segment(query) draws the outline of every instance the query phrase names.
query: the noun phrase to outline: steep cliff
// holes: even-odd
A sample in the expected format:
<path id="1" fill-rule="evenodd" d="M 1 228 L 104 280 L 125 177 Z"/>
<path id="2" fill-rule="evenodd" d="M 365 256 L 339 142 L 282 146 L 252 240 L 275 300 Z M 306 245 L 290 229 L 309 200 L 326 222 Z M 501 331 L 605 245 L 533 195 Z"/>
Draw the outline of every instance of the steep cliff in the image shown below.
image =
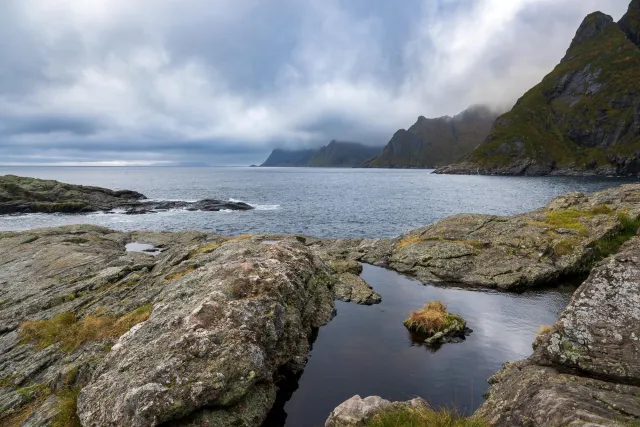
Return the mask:
<path id="1" fill-rule="evenodd" d="M 407 130 L 403 129 L 397 131 L 379 156 L 365 165 L 369 167 L 390 168 L 423 168 L 443 166 L 454 162 L 480 144 L 488 134 L 497 115 L 486 106 L 474 106 L 453 117 L 448 116 L 428 119 L 422 116 L 418 118 L 417 122 Z"/>
<path id="2" fill-rule="evenodd" d="M 486 140 L 457 164 L 439 169 L 438 173 L 469 173 L 515 175 L 580 174 L 615 175 L 640 175 L 640 50 L 639 46 L 640 20 L 640 1 L 634 0 L 625 15 L 617 25 L 610 16 L 597 12 L 590 15 L 583 22 L 561 63 L 537 85 L 520 98 L 511 111 L 498 118 Z"/>

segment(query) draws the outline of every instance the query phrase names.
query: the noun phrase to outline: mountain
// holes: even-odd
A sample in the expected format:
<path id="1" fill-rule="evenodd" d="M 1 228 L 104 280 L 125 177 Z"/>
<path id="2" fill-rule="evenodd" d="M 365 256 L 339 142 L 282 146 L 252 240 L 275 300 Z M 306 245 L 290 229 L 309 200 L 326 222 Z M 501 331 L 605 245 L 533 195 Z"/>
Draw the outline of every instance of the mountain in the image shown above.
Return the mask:
<path id="1" fill-rule="evenodd" d="M 348 142 L 344 142 L 333 140 L 326 146 L 317 149 L 295 150 L 290 150 L 274 149 L 268 159 L 260 166 L 265 167 L 285 166 L 290 167 L 355 167 L 374 157 L 380 153 L 381 147 L 371 147 L 358 143 Z"/>
<path id="2" fill-rule="evenodd" d="M 306 166 L 307 164 L 315 154 L 317 150 L 313 149 L 299 150 L 290 150 L 274 149 L 268 159 L 260 166 L 265 167 L 287 167 Z"/>
<path id="3" fill-rule="evenodd" d="M 521 97 L 511 111 L 498 118 L 486 140 L 459 163 L 440 169 L 435 173 L 470 173 L 511 175 L 586 174 L 609 175 L 640 175 L 640 0 L 633 0 L 626 15 L 616 24 L 610 16 L 597 12 L 590 15 L 583 22 L 561 63 L 536 86 Z"/>
<path id="4" fill-rule="evenodd" d="M 362 165 L 366 161 L 371 159 L 380 153 L 382 147 L 372 147 L 357 143 L 349 142 L 342 142 L 333 140 L 326 146 L 319 149 L 308 163 L 307 166 L 314 167 L 354 167 Z"/>
<path id="5" fill-rule="evenodd" d="M 497 115 L 486 106 L 474 106 L 453 117 L 448 116 L 430 119 L 420 116 L 417 122 L 407 130 L 403 129 L 398 130 L 379 156 L 368 162 L 364 166 L 381 168 L 396 167 L 414 167 L 418 168 L 435 167 L 447 165 L 459 159 L 480 144 L 488 134 Z"/>

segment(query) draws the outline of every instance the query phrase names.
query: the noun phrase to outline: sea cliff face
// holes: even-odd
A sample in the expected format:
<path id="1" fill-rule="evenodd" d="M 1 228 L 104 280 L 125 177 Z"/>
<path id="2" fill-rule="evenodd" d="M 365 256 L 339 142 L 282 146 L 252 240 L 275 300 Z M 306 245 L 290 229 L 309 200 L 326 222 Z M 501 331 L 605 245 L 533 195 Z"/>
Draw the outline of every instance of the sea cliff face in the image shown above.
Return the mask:
<path id="1" fill-rule="evenodd" d="M 521 97 L 511 111 L 498 118 L 485 141 L 458 163 L 438 169 L 437 173 L 461 174 L 531 175 L 639 175 L 640 171 L 640 46 L 638 39 L 640 28 L 640 0 L 633 0 L 627 13 L 618 24 L 610 16 L 597 12 L 585 18 L 561 63 L 537 85 Z"/>
<path id="2" fill-rule="evenodd" d="M 378 156 L 364 164 L 365 167 L 382 168 L 429 168 L 438 167 L 450 164 L 456 161 L 479 145 L 486 138 L 497 115 L 492 110 L 485 106 L 474 106 L 453 117 L 427 118 L 422 116 L 418 118 L 417 122 L 407 130 L 403 129 L 397 131 L 389 142 Z"/>

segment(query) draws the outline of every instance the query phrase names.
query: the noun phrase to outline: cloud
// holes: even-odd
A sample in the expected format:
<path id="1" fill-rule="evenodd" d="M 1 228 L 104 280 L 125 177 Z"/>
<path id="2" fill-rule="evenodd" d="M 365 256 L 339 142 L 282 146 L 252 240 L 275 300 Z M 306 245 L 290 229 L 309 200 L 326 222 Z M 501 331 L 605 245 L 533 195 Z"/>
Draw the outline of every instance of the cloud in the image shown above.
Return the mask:
<path id="1" fill-rule="evenodd" d="M 217 0 L 5 0 L 0 18 L 0 158 L 2 163 L 197 160 L 218 164 L 259 163 L 273 147 L 314 147 L 335 138 L 361 141 L 373 145 L 383 145 L 398 128 L 410 126 L 418 116 L 452 115 L 475 103 L 487 103 L 504 109 L 551 70 L 564 53 L 584 15 L 600 9 L 618 19 L 626 9 L 629 0 L 404 0 L 401 5 L 383 0 L 241 0 L 232 2 Z"/>

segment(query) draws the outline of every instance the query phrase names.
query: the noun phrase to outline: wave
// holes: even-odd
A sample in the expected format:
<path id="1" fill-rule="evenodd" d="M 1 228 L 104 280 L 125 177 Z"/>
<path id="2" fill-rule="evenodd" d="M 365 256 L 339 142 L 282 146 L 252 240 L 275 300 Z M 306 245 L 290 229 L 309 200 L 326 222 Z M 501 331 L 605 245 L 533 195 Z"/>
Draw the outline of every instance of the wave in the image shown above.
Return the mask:
<path id="1" fill-rule="evenodd" d="M 278 204 L 269 205 L 265 204 L 257 204 L 246 202 L 242 200 L 233 198 L 229 198 L 228 200 L 229 202 L 240 203 L 245 203 L 252 207 L 256 210 L 265 211 L 277 210 L 280 209 L 280 205 Z"/>

